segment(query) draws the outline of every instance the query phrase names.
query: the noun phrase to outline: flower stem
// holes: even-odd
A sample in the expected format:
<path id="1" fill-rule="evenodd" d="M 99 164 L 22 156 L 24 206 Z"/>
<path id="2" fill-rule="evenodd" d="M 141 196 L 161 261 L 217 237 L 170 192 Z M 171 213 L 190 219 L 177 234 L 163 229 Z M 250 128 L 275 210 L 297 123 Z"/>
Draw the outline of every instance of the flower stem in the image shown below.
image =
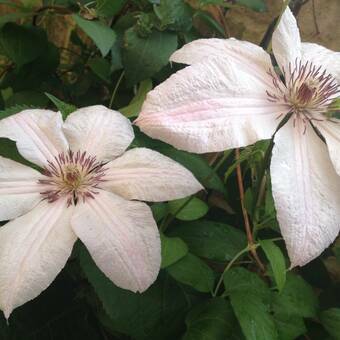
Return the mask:
<path id="1" fill-rule="evenodd" d="M 249 217 L 244 204 L 244 188 L 243 183 L 241 166 L 239 162 L 240 156 L 240 151 L 238 148 L 235 150 L 236 160 L 238 163 L 236 168 L 237 178 L 238 187 L 240 195 L 241 205 L 243 216 L 246 233 L 247 238 L 248 242 L 248 248 L 249 250 L 256 262 L 261 271 L 263 272 L 265 271 L 265 267 L 261 261 L 257 254 L 256 249 L 250 225 Z"/>
<path id="2" fill-rule="evenodd" d="M 125 71 L 123 70 L 116 84 L 114 89 L 110 100 L 109 107 L 111 110 L 116 94 L 118 89 L 123 78 L 125 74 Z"/>
<path id="3" fill-rule="evenodd" d="M 219 280 L 213 293 L 212 292 L 213 297 L 216 297 L 218 293 L 220 287 L 223 281 L 224 276 L 226 273 L 232 266 L 237 260 L 240 257 L 245 253 L 246 253 L 249 251 L 249 247 L 247 245 L 247 247 L 243 249 L 234 256 L 234 257 L 228 264 L 221 275 Z"/>

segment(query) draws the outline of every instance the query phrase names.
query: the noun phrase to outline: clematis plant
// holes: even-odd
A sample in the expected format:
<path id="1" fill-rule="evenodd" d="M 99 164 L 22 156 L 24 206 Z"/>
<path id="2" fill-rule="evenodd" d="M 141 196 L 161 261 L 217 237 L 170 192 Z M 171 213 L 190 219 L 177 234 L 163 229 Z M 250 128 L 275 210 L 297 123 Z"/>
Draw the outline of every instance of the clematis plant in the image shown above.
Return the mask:
<path id="1" fill-rule="evenodd" d="M 248 42 L 231 39 L 202 39 L 191 42 L 173 54 L 170 60 L 190 65 L 172 76 L 149 94 L 136 123 L 148 136 L 160 139 L 181 149 L 197 153 L 216 152 L 231 148 L 243 147 L 263 139 L 269 139 L 274 136 L 274 145 L 270 169 L 274 201 L 282 234 L 285 240 L 292 267 L 304 265 L 319 255 L 337 237 L 340 227 L 340 120 L 330 117 L 327 112 L 333 101 L 339 96 L 340 66 L 340 53 L 334 52 L 316 44 L 302 43 L 296 21 L 288 7 L 272 37 L 272 49 L 281 73 L 275 71 L 269 54 L 260 47 Z M 284 118 L 289 120 L 281 129 L 277 130 Z"/>
<path id="2" fill-rule="evenodd" d="M 99 105 L 76 110 L 63 123 L 61 114 L 47 110 L 26 110 L 0 121 L 0 136 L 14 140 L 21 155 L 44 169 L 41 173 L 29 167 L 0 156 L 0 220 L 12 220 L 0 228 L 0 306 L 7 319 L 13 309 L 36 297 L 49 285 L 64 266 L 78 237 L 86 246 L 98 267 L 118 286 L 136 292 L 144 292 L 157 277 L 161 262 L 159 233 L 151 211 L 147 204 L 134 200 L 151 201 L 163 201 L 188 196 L 202 189 L 201 185 L 187 169 L 157 152 L 143 148 L 135 148 L 124 153 L 134 137 L 130 121 L 119 113 Z"/>

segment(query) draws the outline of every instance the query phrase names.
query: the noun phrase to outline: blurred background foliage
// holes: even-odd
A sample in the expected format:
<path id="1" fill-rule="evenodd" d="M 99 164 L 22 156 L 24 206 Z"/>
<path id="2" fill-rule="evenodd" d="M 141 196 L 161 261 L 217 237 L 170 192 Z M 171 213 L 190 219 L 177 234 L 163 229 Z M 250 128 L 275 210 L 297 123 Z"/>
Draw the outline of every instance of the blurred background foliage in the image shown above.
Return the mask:
<path id="1" fill-rule="evenodd" d="M 288 271 L 289 263 L 276 219 L 270 187 L 270 175 L 268 171 L 270 141 L 263 141 L 242 150 L 236 158 L 233 151 L 202 156 L 179 151 L 164 143 L 148 138 L 137 130 L 133 146 L 147 146 L 172 158 L 190 169 L 206 188 L 205 192 L 186 199 L 151 205 L 161 231 L 162 247 L 162 269 L 156 282 L 144 294 L 135 294 L 115 287 L 97 268 L 80 242 L 76 244 L 73 254 L 62 272 L 51 286 L 36 299 L 15 310 L 8 323 L 0 317 L 0 340 L 87 339 L 91 340 L 126 339 L 163 339 L 208 340 L 222 339 L 247 340 L 340 339 L 340 242 L 336 241 L 321 257 L 302 268 Z M 108 0 L 86 1 L 62 0 L 0 0 L 0 119 L 29 107 L 59 109 L 65 117 L 77 107 L 102 104 L 117 110 L 133 120 L 137 115 L 148 91 L 183 66 L 168 64 L 169 56 L 183 44 L 202 37 L 226 38 L 232 36 L 254 42 L 266 48 L 281 7 L 280 0 Z M 291 7 L 298 19 L 303 39 L 320 43 L 329 48 L 340 50 L 339 29 L 340 0 L 291 0 Z M 252 252 L 248 252 L 236 175 L 238 165 L 242 169 L 245 191 L 244 203 L 251 220 L 255 242 Z M 13 142 L 0 138 L 0 154 L 24 163 Z M 258 259 L 254 259 L 255 247 Z"/>

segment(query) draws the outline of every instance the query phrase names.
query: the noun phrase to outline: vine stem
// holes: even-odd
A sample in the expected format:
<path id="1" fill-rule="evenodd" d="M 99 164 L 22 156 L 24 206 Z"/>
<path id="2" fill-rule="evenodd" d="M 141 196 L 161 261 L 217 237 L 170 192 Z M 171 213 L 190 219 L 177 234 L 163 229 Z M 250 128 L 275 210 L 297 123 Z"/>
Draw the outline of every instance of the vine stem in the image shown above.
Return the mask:
<path id="1" fill-rule="evenodd" d="M 226 273 L 232 266 L 237 260 L 241 256 L 249 251 L 249 246 L 247 246 L 247 247 L 243 249 L 235 255 L 235 256 L 228 264 L 221 275 L 219 280 L 217 284 L 213 293 L 212 292 L 213 297 L 216 297 L 220 287 L 223 281 L 224 277 L 224 276 Z"/>
<path id="2" fill-rule="evenodd" d="M 248 248 L 251 254 L 255 260 L 258 266 L 261 270 L 263 272 L 265 271 L 265 267 L 258 256 L 251 229 L 248 214 L 245 207 L 244 202 L 244 190 L 242 174 L 241 166 L 239 162 L 240 156 L 240 152 L 239 148 L 236 148 L 235 151 L 236 161 L 238 162 L 236 170 L 237 176 L 237 182 L 240 196 L 241 206 L 244 222 L 245 229 L 248 242 Z"/>
<path id="3" fill-rule="evenodd" d="M 112 93 L 111 99 L 110 100 L 109 107 L 111 110 L 116 94 L 118 89 L 123 78 L 125 74 L 125 70 L 124 72 L 123 70 L 118 80 Z"/>

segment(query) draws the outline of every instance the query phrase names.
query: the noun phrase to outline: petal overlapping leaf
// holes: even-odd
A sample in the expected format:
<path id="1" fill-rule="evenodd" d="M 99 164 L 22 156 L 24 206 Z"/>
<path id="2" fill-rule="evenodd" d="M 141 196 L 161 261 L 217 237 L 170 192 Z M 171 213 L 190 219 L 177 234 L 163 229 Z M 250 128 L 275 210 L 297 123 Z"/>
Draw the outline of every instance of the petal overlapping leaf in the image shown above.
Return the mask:
<path id="1" fill-rule="evenodd" d="M 42 167 L 46 165 L 47 161 L 51 160 L 60 153 L 66 151 L 68 148 L 68 144 L 61 128 L 63 123 L 61 114 L 59 112 L 55 112 L 48 110 L 33 109 L 31 110 L 25 110 L 21 112 L 0 120 L 0 137 L 5 137 L 10 139 L 16 141 L 17 147 L 20 154 L 28 160 Z"/>
<path id="2" fill-rule="evenodd" d="M 105 179 L 102 185 L 104 189 L 109 190 L 127 199 L 134 199 L 153 202 L 172 200 L 185 197 L 193 194 L 203 189 L 202 185 L 197 181 L 190 171 L 171 159 L 155 151 L 144 148 L 136 148 L 126 152 L 125 154 L 106 165 L 107 169 Z"/>
<path id="3" fill-rule="evenodd" d="M 143 292 L 156 280 L 160 267 L 161 258 L 159 233 L 150 208 L 144 203 L 125 200 L 114 194 L 100 190 L 94 199 L 89 201 L 85 204 L 79 204 L 71 221 L 72 227 L 76 234 L 88 249 L 97 266 L 119 287 L 136 292 Z"/>
<path id="4" fill-rule="evenodd" d="M 8 318 L 13 309 L 23 304 L 39 295 L 42 291 L 48 287 L 64 266 L 71 253 L 76 237 L 71 228 L 70 223 L 70 219 L 73 209 L 72 207 L 66 207 L 66 200 L 59 200 L 52 204 L 45 201 L 42 202 L 28 213 L 8 223 L 0 229 L 0 307 L 4 312 L 6 318 Z"/>
<path id="5" fill-rule="evenodd" d="M 268 87 L 271 77 L 263 69 L 263 73 L 254 75 L 242 69 L 236 64 L 218 57 L 214 57 L 204 61 L 196 63 L 176 73 L 149 93 L 136 122 L 143 132 L 152 137 L 157 138 L 183 150 L 199 153 L 221 151 L 226 149 L 248 145 L 262 139 L 270 138 L 278 125 L 277 116 L 287 113 L 288 109 L 284 103 L 274 103 L 269 101 L 266 91 L 271 90 L 275 93 L 275 88 Z"/>

